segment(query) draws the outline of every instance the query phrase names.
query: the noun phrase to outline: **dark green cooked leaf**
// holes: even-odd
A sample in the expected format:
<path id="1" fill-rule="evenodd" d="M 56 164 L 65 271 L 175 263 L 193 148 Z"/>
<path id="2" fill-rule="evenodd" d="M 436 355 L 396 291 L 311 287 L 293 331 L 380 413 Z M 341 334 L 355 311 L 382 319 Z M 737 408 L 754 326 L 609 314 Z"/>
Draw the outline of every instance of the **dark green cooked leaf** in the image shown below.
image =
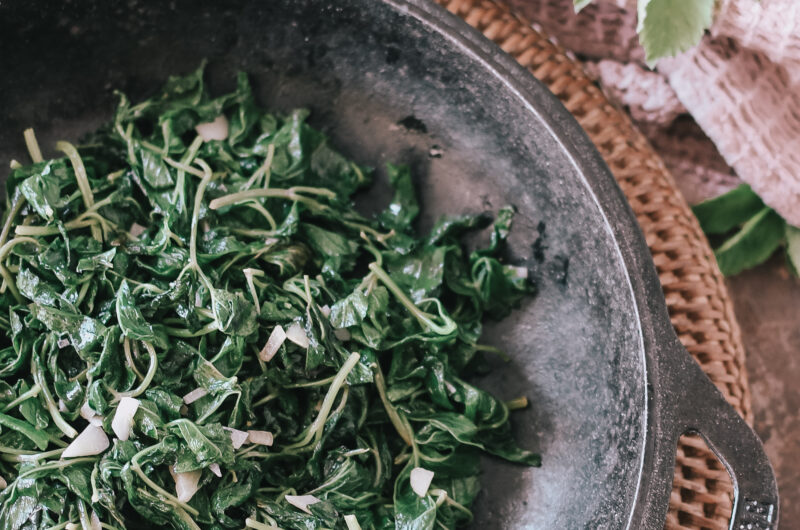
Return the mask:
<path id="1" fill-rule="evenodd" d="M 95 514 L 104 528 L 240 529 L 246 526 L 306 530 L 345 530 L 345 516 L 354 516 L 363 530 L 452 530 L 469 524 L 484 454 L 527 465 L 538 465 L 540 457 L 518 446 L 511 433 L 509 408 L 501 400 L 467 382 L 481 364 L 483 320 L 504 316 L 534 291 L 525 270 L 509 263 L 505 247 L 514 208 L 499 210 L 486 248 L 469 252 L 462 236 L 489 227 L 491 213 L 443 217 L 425 237 L 413 226 L 422 212 L 408 165 L 387 165 L 393 197 L 368 217 L 354 207 L 373 174 L 338 151 L 326 135 L 309 125 L 308 109 L 273 114 L 262 110 L 246 74 L 239 73 L 232 93 L 211 95 L 201 67 L 172 78 L 148 100 L 132 101 L 122 94 L 111 121 L 88 135 L 70 156 L 13 168 L 7 181 L 0 309 L 0 474 L 9 485 L 0 492 L 0 529 L 89 528 Z M 99 454 L 61 458 L 63 448 L 82 432 L 110 442 Z M 420 498 L 410 487 L 410 471 L 419 466 L 435 473 L 429 493 Z M 227 123 L 227 137 L 204 141 L 194 128 L 217 119 Z M 306 510 L 287 502 L 288 495 L 314 496 Z M 178 484 L 197 484 L 190 497 Z"/>

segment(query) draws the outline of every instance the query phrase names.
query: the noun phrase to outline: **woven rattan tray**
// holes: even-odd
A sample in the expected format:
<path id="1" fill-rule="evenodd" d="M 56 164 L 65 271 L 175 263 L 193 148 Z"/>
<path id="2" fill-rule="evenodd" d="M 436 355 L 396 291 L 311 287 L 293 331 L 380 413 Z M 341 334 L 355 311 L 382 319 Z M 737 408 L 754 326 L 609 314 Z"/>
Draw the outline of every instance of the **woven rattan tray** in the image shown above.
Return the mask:
<path id="1" fill-rule="evenodd" d="M 658 271 L 673 324 L 682 342 L 726 398 L 748 422 L 753 422 L 742 341 L 725 285 L 705 236 L 660 158 L 624 112 L 613 106 L 576 60 L 527 21 L 515 15 L 500 0 L 435 0 L 496 43 L 549 88 L 575 117 L 601 153 L 628 199 L 644 233 Z M 674 482 L 666 528 L 728 529 L 732 505 L 732 487 L 729 475 L 699 437 L 683 436 L 678 446 Z"/>

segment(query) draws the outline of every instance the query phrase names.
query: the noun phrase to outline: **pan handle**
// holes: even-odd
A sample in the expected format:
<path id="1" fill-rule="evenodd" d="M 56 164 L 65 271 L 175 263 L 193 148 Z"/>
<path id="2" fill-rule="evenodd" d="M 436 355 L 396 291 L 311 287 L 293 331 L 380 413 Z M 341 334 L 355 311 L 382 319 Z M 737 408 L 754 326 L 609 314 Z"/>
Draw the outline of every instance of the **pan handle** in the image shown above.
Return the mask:
<path id="1" fill-rule="evenodd" d="M 682 368 L 673 372 L 671 395 L 677 398 L 674 422 L 676 428 L 675 439 L 683 433 L 696 433 L 702 436 L 732 476 L 734 494 L 733 510 L 730 530 L 772 530 L 778 528 L 779 500 L 775 475 L 760 440 L 752 429 L 727 402 L 721 393 L 684 350 L 683 346 L 677 343 L 681 350 L 679 357 L 684 360 Z"/>

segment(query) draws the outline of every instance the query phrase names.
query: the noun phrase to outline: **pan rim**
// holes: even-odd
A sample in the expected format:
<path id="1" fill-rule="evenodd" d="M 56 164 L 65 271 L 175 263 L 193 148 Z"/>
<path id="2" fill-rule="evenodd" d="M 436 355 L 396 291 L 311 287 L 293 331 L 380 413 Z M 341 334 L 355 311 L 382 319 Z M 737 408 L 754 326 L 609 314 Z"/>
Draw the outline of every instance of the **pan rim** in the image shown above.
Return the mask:
<path id="1" fill-rule="evenodd" d="M 642 367 L 644 406 L 641 415 L 644 426 L 640 449 L 636 487 L 625 527 L 633 529 L 658 514 L 657 519 L 666 514 L 672 475 L 663 472 L 663 466 L 653 465 L 666 457 L 663 444 L 653 445 L 661 430 L 659 411 L 663 404 L 654 388 L 660 366 L 656 354 L 656 344 L 674 336 L 660 284 L 650 252 L 632 209 L 598 150 L 572 115 L 548 88 L 515 60 L 473 28 L 446 10 L 427 0 L 381 0 L 398 11 L 414 18 L 425 27 L 436 32 L 478 63 L 501 83 L 547 131 L 560 148 L 579 176 L 579 180 L 592 199 L 614 244 L 614 249 L 624 269 L 633 315 L 638 325 L 639 357 Z"/>

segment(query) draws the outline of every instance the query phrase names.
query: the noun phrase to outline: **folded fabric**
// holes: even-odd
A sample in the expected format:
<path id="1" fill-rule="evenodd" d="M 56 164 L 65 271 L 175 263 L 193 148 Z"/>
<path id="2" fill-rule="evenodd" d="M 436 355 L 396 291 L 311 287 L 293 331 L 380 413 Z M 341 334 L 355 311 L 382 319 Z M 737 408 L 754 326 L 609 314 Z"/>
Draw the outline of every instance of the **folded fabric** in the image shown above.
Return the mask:
<path id="1" fill-rule="evenodd" d="M 633 117 L 655 144 L 675 146 L 675 142 L 665 142 L 664 137 L 685 108 L 738 177 L 750 184 L 766 203 L 777 211 L 791 224 L 800 226 L 800 2 L 793 0 L 721 0 L 710 32 L 697 47 L 677 57 L 661 60 L 654 73 L 646 67 L 636 33 L 636 0 L 599 0 L 575 15 L 572 0 L 513 0 L 515 7 L 569 49 L 595 63 L 592 70 L 611 97 L 629 108 Z M 722 188 L 730 184 L 733 171 L 723 168 L 699 169 L 695 166 L 697 186 L 704 178 L 719 177 Z M 679 140 L 698 143 L 690 148 L 695 154 L 712 149 L 706 137 L 694 135 Z M 691 166 L 665 154 L 665 161 L 675 173 L 686 172 Z M 687 189 L 689 175 L 676 175 Z M 716 153 L 710 152 L 698 158 L 714 159 Z"/>

